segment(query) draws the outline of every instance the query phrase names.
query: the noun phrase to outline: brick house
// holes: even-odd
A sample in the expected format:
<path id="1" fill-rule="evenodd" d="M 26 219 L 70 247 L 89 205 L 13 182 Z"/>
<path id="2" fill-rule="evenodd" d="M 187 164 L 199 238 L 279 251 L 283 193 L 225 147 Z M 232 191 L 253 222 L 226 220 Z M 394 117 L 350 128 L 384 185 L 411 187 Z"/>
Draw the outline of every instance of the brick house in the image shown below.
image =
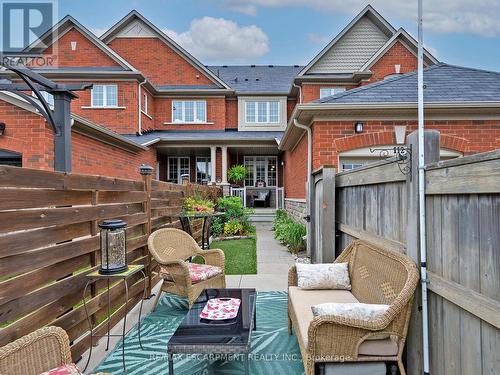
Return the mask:
<path id="1" fill-rule="evenodd" d="M 217 183 L 229 189 L 227 170 L 231 165 L 244 164 L 249 172 L 240 189 L 233 189 L 233 193 L 243 195 L 249 207 L 260 193 L 268 196 L 267 205 L 278 208 L 285 205 L 299 215 L 305 204 L 305 187 L 308 163 L 306 131 L 295 126 L 296 122 L 312 129 L 313 145 L 312 163 L 314 168 L 330 163 L 341 169 L 348 169 L 378 159 L 378 155 L 369 153 L 369 148 L 378 145 L 389 146 L 395 144 L 394 127 L 405 125 L 407 134 L 417 124 L 413 101 L 403 111 L 380 95 L 379 101 L 363 102 L 390 84 L 409 82 L 417 66 L 417 42 L 403 29 L 396 29 L 368 5 L 306 66 L 205 66 L 166 35 L 138 12 L 132 11 L 98 38 L 72 17 L 66 16 L 46 35 L 48 47 L 45 54 L 54 60 L 54 66 L 31 66 L 34 70 L 57 82 L 85 82 L 94 84 L 92 90 L 81 92 L 78 99 L 73 101 L 73 168 L 76 172 L 138 178 L 137 169 L 142 162 L 154 166 L 159 179 L 179 183 L 185 178 L 198 183 Z M 52 135 L 41 116 L 23 100 L 6 93 L 0 93 L 0 121 L 6 124 L 5 134 L 0 137 L 0 162 L 34 168 L 53 169 Z M 455 108 L 446 111 L 436 108 L 426 125 L 442 132 L 443 157 L 452 157 L 499 147 L 498 110 L 492 103 L 486 112 L 473 105 L 476 97 L 469 95 L 459 117 Z M 445 94 L 458 95 L 470 86 L 460 86 L 461 72 L 475 80 L 471 71 L 440 64 L 429 52 L 425 51 L 424 62 L 428 72 L 452 73 Z M 496 85 L 491 97 L 500 103 L 500 94 Z M 354 123 L 362 123 L 362 133 L 355 133 Z M 490 79 L 497 83 L 499 74 L 490 72 Z M 10 80 L 16 78 L 3 71 Z M 416 85 L 407 89 L 416 91 Z"/>

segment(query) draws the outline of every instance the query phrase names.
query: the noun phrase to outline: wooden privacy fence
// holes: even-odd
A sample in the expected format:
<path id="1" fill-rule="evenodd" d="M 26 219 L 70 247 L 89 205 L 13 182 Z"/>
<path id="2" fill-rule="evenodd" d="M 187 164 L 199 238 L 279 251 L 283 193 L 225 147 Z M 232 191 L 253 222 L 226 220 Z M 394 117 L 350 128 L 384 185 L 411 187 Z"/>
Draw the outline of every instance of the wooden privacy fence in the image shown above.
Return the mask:
<path id="1" fill-rule="evenodd" d="M 428 265 L 430 356 L 432 374 L 500 374 L 500 150 L 439 162 L 439 132 L 427 131 L 425 144 L 426 166 L 426 216 Z M 413 133 L 408 137 L 413 151 L 411 174 L 404 175 L 395 161 L 383 161 L 350 171 L 337 174 L 331 183 L 322 185 L 319 191 L 325 199 L 316 197 L 313 216 L 321 219 L 316 224 L 325 233 L 336 231 L 335 241 L 328 236 L 318 238 L 329 241 L 315 247 L 338 253 L 355 239 L 362 239 L 408 255 L 419 264 L 419 252 L 417 134 Z M 422 374 L 422 358 L 420 296 L 419 290 L 416 295 L 407 343 L 407 369 L 409 374 Z M 331 167 L 316 171 L 316 181 L 322 175 L 332 174 Z M 329 258 L 330 254 L 312 255 L 319 259 Z"/>
<path id="2" fill-rule="evenodd" d="M 144 176 L 142 181 L 123 180 L 98 176 L 78 175 L 0 166 L 0 347 L 42 326 L 49 324 L 59 326 L 66 330 L 71 341 L 73 358 L 77 360 L 90 344 L 86 316 L 82 304 L 83 290 L 88 272 L 98 268 L 100 260 L 98 223 L 107 218 L 118 218 L 127 222 L 127 259 L 130 264 L 144 264 L 149 282 L 138 275 L 129 281 L 130 291 L 129 309 L 140 300 L 145 281 L 149 289 L 158 279 L 147 249 L 147 239 L 151 231 L 164 227 L 179 225 L 177 217 L 180 211 L 184 197 L 195 193 L 214 198 L 220 194 L 220 188 L 194 185 L 182 186 L 151 180 L 151 176 Z M 97 334 L 104 333 L 107 325 L 106 314 L 107 296 L 104 281 L 91 288 L 87 297 L 87 306 L 93 322 L 98 324 Z M 110 321 L 113 326 L 124 316 L 124 285 L 121 281 L 112 285 L 110 292 L 113 314 Z M 200 235 L 200 223 L 194 223 L 194 236 Z"/>

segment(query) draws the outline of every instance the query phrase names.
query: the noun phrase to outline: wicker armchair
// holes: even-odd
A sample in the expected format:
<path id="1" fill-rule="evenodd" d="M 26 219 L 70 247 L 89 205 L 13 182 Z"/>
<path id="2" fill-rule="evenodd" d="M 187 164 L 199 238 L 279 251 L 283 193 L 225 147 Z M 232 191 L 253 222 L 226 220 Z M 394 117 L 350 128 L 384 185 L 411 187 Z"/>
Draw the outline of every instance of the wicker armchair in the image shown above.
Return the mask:
<path id="1" fill-rule="evenodd" d="M 154 258 L 159 264 L 163 280 L 163 284 L 155 302 L 154 309 L 156 309 L 157 304 L 161 296 L 162 292 L 169 292 L 187 298 L 190 308 L 203 290 L 207 288 L 225 288 L 225 274 L 224 270 L 225 258 L 223 251 L 219 249 L 202 250 L 193 238 L 185 232 L 178 229 L 168 228 L 158 230 L 152 233 L 148 240 L 148 244 L 149 250 Z M 221 268 L 221 273 L 202 281 L 196 282 L 192 282 L 192 276 L 189 271 L 189 264 L 185 261 L 193 256 L 200 256 L 205 259 L 205 264 Z M 164 277 L 167 272 L 169 277 Z"/>
<path id="2" fill-rule="evenodd" d="M 411 311 L 412 299 L 419 280 L 419 273 L 413 261 L 404 255 L 380 248 L 362 241 L 353 241 L 334 262 L 348 262 L 352 291 L 316 291 L 298 290 L 296 267 L 290 268 L 288 280 L 289 288 L 289 302 L 288 309 L 290 334 L 293 326 L 296 333 L 307 375 L 314 375 L 316 363 L 325 362 L 397 361 L 401 375 L 405 373 L 402 357 Z M 366 321 L 330 316 L 321 316 L 313 317 L 310 306 L 321 302 L 351 302 L 352 297 L 357 302 L 390 305 L 384 316 L 374 321 Z M 388 348 L 389 353 L 377 354 L 381 346 L 383 351 Z"/>
<path id="3" fill-rule="evenodd" d="M 69 341 L 67 334 L 62 328 L 56 327 L 45 327 L 38 330 L 16 340 L 0 349 L 0 374 L 17 375 L 37 375 L 58 367 L 72 362 Z"/>

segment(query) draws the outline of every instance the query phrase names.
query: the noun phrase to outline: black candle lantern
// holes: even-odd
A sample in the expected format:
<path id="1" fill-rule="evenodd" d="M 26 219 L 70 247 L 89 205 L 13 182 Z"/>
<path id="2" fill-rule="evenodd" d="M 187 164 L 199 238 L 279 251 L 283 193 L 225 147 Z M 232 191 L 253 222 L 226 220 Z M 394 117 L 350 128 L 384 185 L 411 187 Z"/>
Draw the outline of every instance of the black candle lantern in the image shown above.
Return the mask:
<path id="1" fill-rule="evenodd" d="M 126 251 L 126 236 L 125 231 L 126 223 L 121 220 L 104 220 L 99 226 L 101 230 L 100 238 L 101 242 L 101 265 L 99 271 L 100 274 L 104 274 L 106 275 L 119 273 L 127 270 Z"/>

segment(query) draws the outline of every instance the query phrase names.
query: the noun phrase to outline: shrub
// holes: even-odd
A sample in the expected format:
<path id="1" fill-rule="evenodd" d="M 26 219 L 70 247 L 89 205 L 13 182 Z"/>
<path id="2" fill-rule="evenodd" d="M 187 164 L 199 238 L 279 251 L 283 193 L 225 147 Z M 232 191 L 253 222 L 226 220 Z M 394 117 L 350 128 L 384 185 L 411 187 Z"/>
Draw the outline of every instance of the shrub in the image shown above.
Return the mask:
<path id="1" fill-rule="evenodd" d="M 282 210 L 277 210 L 276 217 L 273 223 L 275 234 L 275 238 L 279 241 L 284 244 L 288 247 L 290 252 L 294 253 L 305 250 L 303 238 L 306 234 L 306 226 L 293 220 L 286 212 Z"/>
<path id="2" fill-rule="evenodd" d="M 210 213 L 214 212 L 214 204 L 211 200 L 195 197 L 188 197 L 184 199 L 183 207 L 185 214 L 206 213 Z"/>
<path id="3" fill-rule="evenodd" d="M 231 220 L 224 224 L 224 234 L 228 236 L 232 236 L 239 235 L 243 234 L 244 229 L 242 224 L 239 221 L 235 220 Z"/>
<path id="4" fill-rule="evenodd" d="M 229 168 L 227 172 L 227 176 L 230 181 L 236 182 L 240 182 L 244 180 L 246 176 L 246 169 L 244 165 L 234 165 L 233 167 Z"/>
<path id="5" fill-rule="evenodd" d="M 225 230 L 225 226 L 228 222 L 235 221 L 241 225 L 242 229 L 239 234 L 245 235 L 254 231 L 255 229 L 250 220 L 250 215 L 252 210 L 245 208 L 240 198 L 238 197 L 229 196 L 218 199 L 218 210 L 224 213 L 224 215 L 216 218 L 212 223 L 212 234 L 217 236 L 223 233 L 227 235 Z"/>

